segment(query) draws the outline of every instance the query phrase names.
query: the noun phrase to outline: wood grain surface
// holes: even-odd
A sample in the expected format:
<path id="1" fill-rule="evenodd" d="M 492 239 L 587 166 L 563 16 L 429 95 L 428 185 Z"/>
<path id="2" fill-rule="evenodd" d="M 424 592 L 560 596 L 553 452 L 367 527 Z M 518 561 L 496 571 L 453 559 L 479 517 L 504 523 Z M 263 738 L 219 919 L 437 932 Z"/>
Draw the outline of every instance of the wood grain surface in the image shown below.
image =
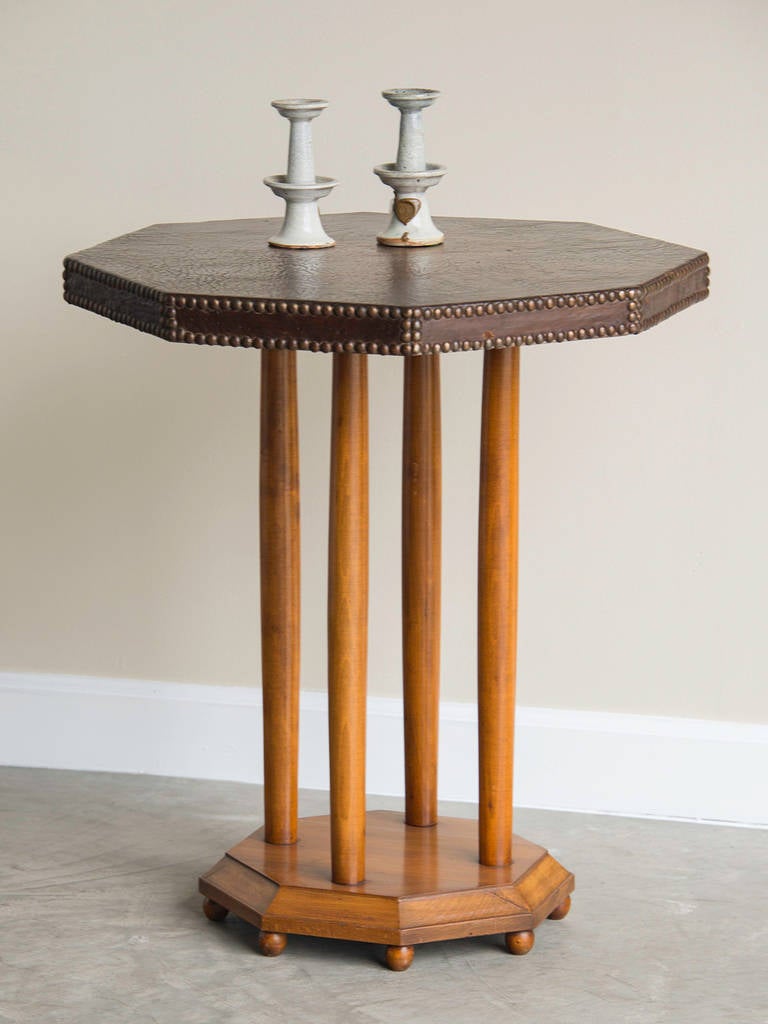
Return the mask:
<path id="1" fill-rule="evenodd" d="M 356 884 L 365 878 L 365 783 L 368 593 L 368 515 L 369 509 L 367 356 L 352 354 L 335 354 L 333 363 L 328 596 L 329 722 L 332 876 L 335 883 Z"/>
<path id="2" fill-rule="evenodd" d="M 509 864 L 491 868 L 478 862 L 476 820 L 442 817 L 435 828 L 407 826 L 402 813 L 391 811 L 370 811 L 366 814 L 369 850 L 365 881 L 354 886 L 354 892 L 360 894 L 417 898 L 436 892 L 460 892 L 513 885 L 544 852 L 541 847 L 519 836 L 514 836 L 513 855 Z M 294 886 L 339 893 L 352 891 L 350 886 L 333 882 L 329 872 L 331 816 L 319 815 L 300 819 L 301 840 L 291 850 L 264 842 L 265 830 L 261 827 L 228 851 L 228 856 L 249 866 L 269 877 Z"/>
<path id="3" fill-rule="evenodd" d="M 512 792 L 517 616 L 519 349 L 504 349 L 484 354 L 480 474 L 478 589 L 478 710 L 479 750 L 479 857 L 484 865 L 507 865 L 512 855 Z"/>
<path id="4" fill-rule="evenodd" d="M 330 816 L 299 819 L 301 841 L 291 847 L 266 844 L 262 828 L 239 843 L 200 880 L 200 890 L 207 897 L 264 930 L 284 934 L 292 933 L 361 940 L 400 946 L 472 935 L 500 934 L 532 930 L 563 903 L 573 889 L 573 876 L 541 847 L 515 835 L 510 865 L 492 868 L 477 863 L 476 823 L 467 819 L 442 818 L 432 829 L 405 825 L 400 814 L 378 810 L 367 814 L 367 865 L 365 881 L 358 885 L 338 885 L 330 879 Z"/>
<path id="5" fill-rule="evenodd" d="M 286 351 L 263 351 L 261 359 L 260 454 L 260 530 L 264 799 L 265 825 L 268 842 L 294 843 L 297 835 L 300 625 L 300 525 L 296 353 Z"/>
<path id="6" fill-rule="evenodd" d="M 420 359 L 409 359 L 404 361 L 404 399 L 402 477 L 402 583 L 405 803 L 406 822 L 411 825 L 430 826 L 437 822 L 437 789 L 441 616 L 441 469 L 440 356 L 436 354 Z"/>

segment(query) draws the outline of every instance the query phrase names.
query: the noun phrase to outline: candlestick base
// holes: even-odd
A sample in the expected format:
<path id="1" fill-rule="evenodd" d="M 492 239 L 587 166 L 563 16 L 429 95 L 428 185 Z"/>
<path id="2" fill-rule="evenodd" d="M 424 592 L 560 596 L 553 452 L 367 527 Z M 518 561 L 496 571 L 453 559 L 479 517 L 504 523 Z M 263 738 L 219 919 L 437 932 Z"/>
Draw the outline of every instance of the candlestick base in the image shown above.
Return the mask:
<path id="1" fill-rule="evenodd" d="M 393 163 L 376 166 L 374 171 L 384 183 L 393 188 L 395 195 L 392 208 L 392 216 L 385 230 L 376 237 L 381 245 L 408 247 L 422 247 L 440 245 L 445 237 L 432 220 L 425 194 L 427 189 L 439 183 L 446 170 L 443 165 L 427 164 L 424 170 L 416 171 L 399 171 Z"/>
<path id="2" fill-rule="evenodd" d="M 279 232 L 267 241 L 270 246 L 279 248 L 306 249 L 325 248 L 335 246 L 335 241 L 323 230 L 318 207 L 318 200 L 328 195 L 339 182 L 327 177 L 317 177 L 312 184 L 297 184 L 288 182 L 285 175 L 276 175 L 264 178 L 264 183 L 277 195 L 285 200 L 286 204 L 284 219 Z"/>

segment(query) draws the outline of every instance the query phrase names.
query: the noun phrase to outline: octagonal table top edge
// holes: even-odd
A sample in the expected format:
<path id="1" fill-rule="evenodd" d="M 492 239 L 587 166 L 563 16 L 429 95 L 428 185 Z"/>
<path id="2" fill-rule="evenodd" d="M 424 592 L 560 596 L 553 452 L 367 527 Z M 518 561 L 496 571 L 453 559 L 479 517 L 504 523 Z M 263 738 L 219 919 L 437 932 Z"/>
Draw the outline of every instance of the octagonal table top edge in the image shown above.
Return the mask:
<path id="1" fill-rule="evenodd" d="M 67 302 L 167 340 L 206 345 L 408 356 L 637 334 L 708 296 L 710 259 L 703 251 L 582 222 L 515 221 L 474 218 L 441 218 L 449 242 L 432 250 L 378 247 L 371 235 L 381 220 L 381 214 L 337 214 L 323 218 L 338 244 L 334 249 L 295 252 L 268 248 L 266 240 L 280 222 L 274 218 L 153 225 L 68 256 L 64 262 L 64 296 Z"/>

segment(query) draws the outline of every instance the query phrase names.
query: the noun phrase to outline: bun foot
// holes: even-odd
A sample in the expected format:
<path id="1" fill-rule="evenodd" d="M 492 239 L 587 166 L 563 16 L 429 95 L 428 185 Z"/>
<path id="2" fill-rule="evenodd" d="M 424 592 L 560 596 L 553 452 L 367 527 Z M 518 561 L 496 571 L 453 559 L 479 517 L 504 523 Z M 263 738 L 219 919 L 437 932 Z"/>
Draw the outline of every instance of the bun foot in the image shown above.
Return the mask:
<path id="1" fill-rule="evenodd" d="M 287 935 L 280 933 L 261 931 L 259 936 L 258 945 L 259 950 L 264 956 L 273 957 L 279 956 L 284 950 L 287 944 Z"/>
<path id="2" fill-rule="evenodd" d="M 552 911 L 548 916 L 549 919 L 557 921 L 566 917 L 571 909 L 571 898 L 569 895 L 565 900 Z"/>
<path id="3" fill-rule="evenodd" d="M 203 912 L 208 919 L 215 922 L 221 922 L 227 917 L 229 910 L 209 898 L 205 898 L 203 902 Z"/>
<path id="4" fill-rule="evenodd" d="M 527 954 L 533 947 L 535 939 L 533 930 L 527 930 L 523 931 L 505 933 L 505 943 L 507 951 L 511 954 L 519 956 Z"/>
<path id="5" fill-rule="evenodd" d="M 414 957 L 414 950 L 413 946 L 389 946 L 386 950 L 386 962 L 389 969 L 393 971 L 400 972 L 407 970 L 410 966 Z"/>

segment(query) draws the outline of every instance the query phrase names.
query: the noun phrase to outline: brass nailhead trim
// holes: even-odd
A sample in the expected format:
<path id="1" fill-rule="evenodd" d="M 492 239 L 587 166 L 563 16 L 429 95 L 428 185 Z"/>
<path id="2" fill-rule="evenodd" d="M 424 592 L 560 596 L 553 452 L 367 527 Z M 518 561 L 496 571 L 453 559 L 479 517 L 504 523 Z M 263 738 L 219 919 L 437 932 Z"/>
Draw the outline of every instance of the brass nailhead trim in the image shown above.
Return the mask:
<path id="1" fill-rule="evenodd" d="M 161 301 L 166 297 L 164 293 L 148 286 L 142 285 L 81 263 L 77 260 L 68 257 L 64 262 L 64 280 L 66 285 L 68 272 L 73 272 L 83 277 L 121 290 L 130 292 L 146 299 L 157 301 Z"/>
<path id="2" fill-rule="evenodd" d="M 689 306 L 705 299 L 709 294 L 709 288 L 705 287 L 688 297 L 677 302 L 649 318 L 638 323 L 636 333 L 650 328 Z"/>
<path id="3" fill-rule="evenodd" d="M 456 319 L 547 310 L 566 307 L 578 307 L 620 301 L 639 294 L 639 289 L 623 289 L 615 291 L 587 293 L 563 296 L 541 296 L 524 299 L 422 308 L 288 302 L 284 300 L 245 300 L 233 298 L 208 299 L 194 296 L 182 296 L 172 297 L 176 307 L 227 312 L 278 313 L 305 316 L 396 319 L 401 321 L 400 345 L 380 346 L 376 343 L 355 343 L 355 351 L 372 351 L 371 344 L 377 344 L 376 351 L 409 354 L 434 350 L 449 351 L 467 350 L 484 347 L 486 341 L 470 342 L 441 343 L 425 346 L 420 345 L 422 320 Z M 311 344 L 304 346 L 301 340 L 268 339 L 269 345 L 282 348 L 312 348 Z M 329 351 L 349 351 L 345 343 L 332 343 Z M 534 341 L 526 342 L 526 336 L 520 336 L 520 343 L 534 343 L 537 337 L 547 341 L 547 335 L 533 336 Z M 326 345 L 321 345 L 320 350 L 326 351 Z"/>
<path id="4" fill-rule="evenodd" d="M 288 314 L 292 315 L 355 318 L 389 318 L 398 319 L 407 314 L 412 315 L 414 310 L 404 310 L 398 307 L 382 307 L 365 305 L 327 304 L 279 300 L 226 298 L 211 298 L 180 295 L 172 297 L 174 304 L 179 308 L 222 311 L 227 312 L 244 312 L 260 314 Z M 116 282 L 122 279 L 112 279 Z"/>
<path id="5" fill-rule="evenodd" d="M 522 299 L 421 308 L 319 303 L 278 300 L 171 295 L 91 267 L 71 258 L 64 261 L 65 301 L 146 332 L 184 343 L 290 350 L 413 355 L 434 352 L 467 351 L 631 334 L 650 327 L 708 295 L 706 288 L 644 321 L 642 317 L 642 299 L 708 266 L 708 255 L 703 255 L 655 279 L 642 287 L 566 295 L 541 296 Z M 378 318 L 400 320 L 400 343 L 386 344 L 375 342 L 319 342 L 309 338 L 268 338 L 195 332 L 178 328 L 177 309 L 198 309 L 202 311 L 355 318 Z M 610 303 L 627 302 L 627 323 L 562 331 L 422 344 L 422 320 L 458 319 Z M 67 287 L 67 272 L 74 272 L 84 277 L 162 304 L 159 325 L 115 310 L 106 305 L 71 293 Z"/>
<path id="6" fill-rule="evenodd" d="M 156 324 L 146 321 L 123 312 L 117 311 L 108 306 L 65 290 L 64 295 L 65 301 L 112 320 L 129 326 L 147 333 L 162 337 L 167 337 L 167 331 L 164 323 Z"/>
<path id="7" fill-rule="evenodd" d="M 650 295 L 666 287 L 679 279 L 684 278 L 708 266 L 709 258 L 706 253 L 703 253 L 689 262 L 652 280 L 644 286 L 643 291 L 644 295 Z"/>
<path id="8" fill-rule="evenodd" d="M 472 342 L 443 342 L 414 348 L 411 343 L 421 341 L 420 322 L 411 318 L 410 313 L 425 320 L 446 318 L 453 319 L 499 315 L 507 313 L 540 311 L 557 307 L 578 307 L 625 300 L 641 296 L 641 289 L 622 289 L 616 291 L 587 293 L 563 296 L 542 296 L 523 299 L 441 306 L 420 310 L 406 310 L 407 317 L 402 321 L 401 336 L 403 354 L 415 354 L 417 350 L 426 353 L 433 351 L 453 351 L 485 348 L 489 344 L 485 339 Z M 548 334 L 511 336 L 506 336 L 508 345 L 541 343 L 548 340 Z M 566 340 L 567 335 L 563 333 L 563 339 L 553 336 L 552 340 Z M 499 342 L 495 338 L 489 345 L 494 348 Z M 583 337 L 592 337 L 588 331 Z"/>

